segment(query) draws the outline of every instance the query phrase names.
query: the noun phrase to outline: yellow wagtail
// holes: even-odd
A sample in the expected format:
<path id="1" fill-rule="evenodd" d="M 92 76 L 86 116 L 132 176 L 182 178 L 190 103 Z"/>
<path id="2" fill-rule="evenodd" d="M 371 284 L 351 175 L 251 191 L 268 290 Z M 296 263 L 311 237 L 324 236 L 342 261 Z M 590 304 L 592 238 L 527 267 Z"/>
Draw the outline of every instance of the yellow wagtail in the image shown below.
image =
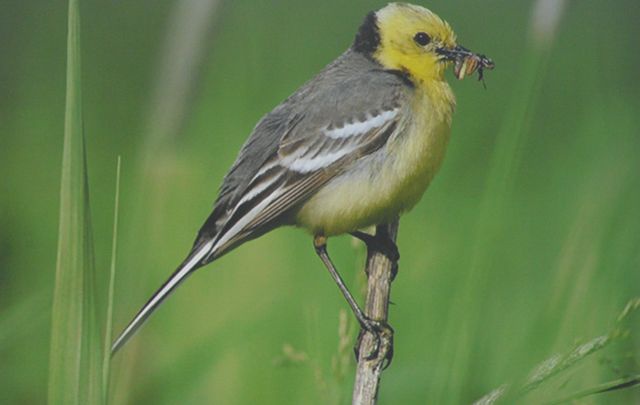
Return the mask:
<path id="1" fill-rule="evenodd" d="M 326 237 L 350 233 L 370 244 L 374 239 L 359 229 L 392 220 L 415 205 L 441 165 L 449 137 L 455 98 L 444 77 L 445 70 L 452 65 L 458 79 L 477 71 L 482 78 L 482 68 L 493 68 L 493 62 L 458 45 L 453 30 L 446 22 L 425 8 L 404 3 L 392 3 L 377 11 L 369 13 L 358 31 L 352 46 L 317 75 L 259 121 L 224 180 L 213 210 L 200 230 L 189 254 L 172 275 L 141 309 L 112 345 L 112 354 L 122 347 L 160 303 L 193 271 L 211 262 L 243 243 L 282 225 L 294 225 L 307 229 L 314 237 L 315 249 L 349 303 L 362 328 L 377 335 L 387 326 L 366 317 L 346 287 L 326 252 Z M 389 254 L 398 255 L 394 243 L 387 240 Z"/>

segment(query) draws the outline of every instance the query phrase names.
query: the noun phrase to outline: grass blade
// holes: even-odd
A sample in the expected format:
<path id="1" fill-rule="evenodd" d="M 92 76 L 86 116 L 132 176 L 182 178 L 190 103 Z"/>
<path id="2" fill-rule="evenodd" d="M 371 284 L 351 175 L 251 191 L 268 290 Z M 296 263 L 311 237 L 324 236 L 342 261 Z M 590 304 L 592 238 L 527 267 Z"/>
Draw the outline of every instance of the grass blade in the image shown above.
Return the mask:
<path id="1" fill-rule="evenodd" d="M 552 402 L 548 405 L 555 405 L 573 402 L 591 395 L 600 394 L 622 389 L 634 387 L 640 384 L 640 375 L 633 375 L 635 376 L 626 377 L 606 382 L 582 391 L 573 394 L 561 399 Z"/>
<path id="2" fill-rule="evenodd" d="M 530 392 L 537 389 L 563 372 L 577 365 L 594 353 L 603 349 L 615 340 L 628 337 L 629 332 L 625 324 L 631 315 L 640 308 L 640 298 L 634 298 L 628 302 L 624 309 L 618 317 L 615 326 L 608 334 L 596 337 L 585 343 L 578 345 L 566 353 L 553 355 L 537 365 L 524 381 L 515 385 L 520 387 L 513 388 L 513 384 L 504 384 L 478 400 L 473 405 L 491 405 L 498 402 L 503 403 L 510 403 Z M 551 403 L 557 404 L 571 401 L 594 394 L 602 393 L 635 386 L 640 384 L 640 378 L 636 375 L 607 382 L 571 395 Z"/>
<path id="3" fill-rule="evenodd" d="M 48 404 L 95 404 L 101 402 L 101 347 L 97 328 L 95 305 L 95 271 L 89 201 L 88 180 L 82 116 L 80 41 L 80 21 L 78 0 L 69 0 L 68 27 L 65 123 L 60 198 L 60 221 L 55 284 L 53 298 L 49 372 Z"/>
<path id="4" fill-rule="evenodd" d="M 108 401 L 109 380 L 111 353 L 111 340 L 113 325 L 113 304 L 114 290 L 115 274 L 117 251 L 117 243 L 119 208 L 120 181 L 121 169 L 121 157 L 118 155 L 116 171 L 116 180 L 113 223 L 112 240 L 112 248 L 109 281 L 108 288 L 106 322 L 104 338 L 103 355 L 103 370 L 102 374 L 103 380 L 103 392 L 104 404 Z"/>

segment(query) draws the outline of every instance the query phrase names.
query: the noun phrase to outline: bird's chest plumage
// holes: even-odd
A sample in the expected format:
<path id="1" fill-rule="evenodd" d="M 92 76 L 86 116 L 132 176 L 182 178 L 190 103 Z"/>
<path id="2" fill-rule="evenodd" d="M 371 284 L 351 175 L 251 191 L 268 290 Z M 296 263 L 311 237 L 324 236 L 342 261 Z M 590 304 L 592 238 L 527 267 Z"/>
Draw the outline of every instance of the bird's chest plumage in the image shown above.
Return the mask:
<path id="1" fill-rule="evenodd" d="M 297 223 L 315 233 L 321 233 L 329 236 L 347 232 L 390 220 L 402 212 L 410 209 L 418 202 L 442 163 L 449 137 L 452 115 L 455 102 L 451 91 L 445 82 L 442 87 L 430 88 L 423 91 L 417 89 L 411 101 L 404 106 L 403 117 L 396 132 L 380 150 L 355 162 L 352 167 L 326 185 L 302 207 L 297 216 Z"/>
<path id="2" fill-rule="evenodd" d="M 416 96 L 403 131 L 391 140 L 386 148 L 387 162 L 381 169 L 378 176 L 380 184 L 388 185 L 384 191 L 389 194 L 389 201 L 396 211 L 402 212 L 410 209 L 418 202 L 441 165 L 444 157 L 450 134 L 452 109 L 449 104 L 436 106 L 431 98 L 424 94 Z M 391 201 L 397 202 L 392 205 Z"/>

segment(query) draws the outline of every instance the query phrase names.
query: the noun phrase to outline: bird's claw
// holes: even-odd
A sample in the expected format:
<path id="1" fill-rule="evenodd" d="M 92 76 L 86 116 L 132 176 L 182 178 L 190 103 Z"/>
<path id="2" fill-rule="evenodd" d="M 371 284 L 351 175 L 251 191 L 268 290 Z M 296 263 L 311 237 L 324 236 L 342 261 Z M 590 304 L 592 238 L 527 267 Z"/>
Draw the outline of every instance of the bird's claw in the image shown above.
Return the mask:
<path id="1" fill-rule="evenodd" d="M 388 259 L 395 263 L 400 260 L 400 254 L 396 243 L 388 237 L 377 235 L 371 235 L 365 232 L 359 231 L 351 232 L 351 235 L 363 241 L 369 250 L 379 252 L 386 256 Z"/>
<path id="2" fill-rule="evenodd" d="M 394 330 L 386 322 L 368 319 L 367 319 L 361 323 L 361 328 L 354 347 L 354 353 L 357 361 L 360 359 L 360 351 L 363 339 L 367 332 L 372 335 L 373 342 L 373 346 L 369 352 L 362 359 L 369 361 L 381 357 L 384 362 L 383 369 L 386 369 L 391 363 L 393 356 L 393 342 Z"/>

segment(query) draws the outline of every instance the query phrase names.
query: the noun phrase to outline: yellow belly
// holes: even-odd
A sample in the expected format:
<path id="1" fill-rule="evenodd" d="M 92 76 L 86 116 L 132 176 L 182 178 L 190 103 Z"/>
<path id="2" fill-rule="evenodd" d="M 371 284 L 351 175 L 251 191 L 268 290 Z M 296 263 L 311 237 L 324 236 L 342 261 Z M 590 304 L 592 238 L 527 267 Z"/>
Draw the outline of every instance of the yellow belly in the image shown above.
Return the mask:
<path id="1" fill-rule="evenodd" d="M 432 91 L 419 92 L 406 115 L 402 129 L 390 139 L 388 143 L 378 151 L 357 161 L 341 175 L 332 180 L 300 208 L 296 218 L 297 225 L 307 229 L 313 234 L 321 234 L 327 236 L 342 234 L 373 225 L 389 221 L 411 208 L 418 202 L 441 165 L 449 138 L 451 119 L 455 102 L 447 84 L 442 82 L 443 87 L 437 93 L 447 97 L 433 97 Z"/>

